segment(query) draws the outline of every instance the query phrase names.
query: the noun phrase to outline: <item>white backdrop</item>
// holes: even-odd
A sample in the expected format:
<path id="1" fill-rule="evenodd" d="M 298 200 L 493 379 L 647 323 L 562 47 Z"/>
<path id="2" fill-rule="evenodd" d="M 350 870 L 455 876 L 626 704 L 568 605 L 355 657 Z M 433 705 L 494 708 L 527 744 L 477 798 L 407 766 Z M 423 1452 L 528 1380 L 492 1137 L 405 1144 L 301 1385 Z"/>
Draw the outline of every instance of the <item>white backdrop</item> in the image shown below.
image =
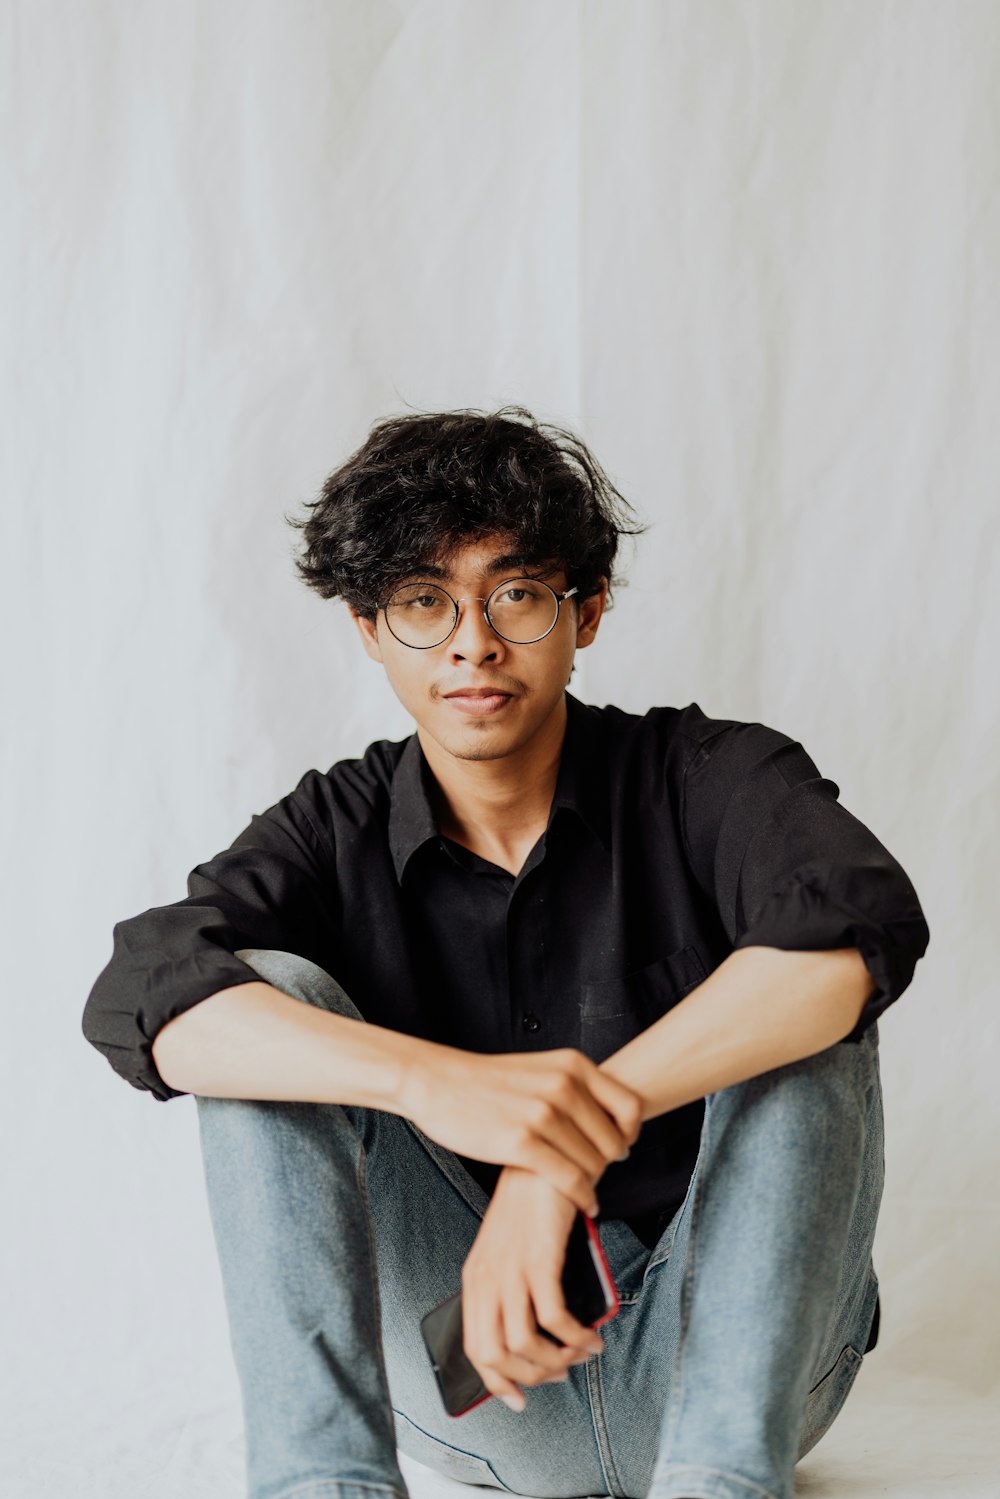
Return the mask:
<path id="1" fill-rule="evenodd" d="M 414 727 L 359 644 L 343 605 L 318 600 L 293 575 L 291 511 L 388 411 L 519 403 L 578 430 L 652 528 L 621 560 L 630 578 L 572 679 L 576 696 L 633 710 L 697 700 L 709 715 L 762 720 L 801 740 L 843 800 L 903 862 L 922 900 L 932 939 L 911 988 L 881 1021 L 888 1177 L 875 1254 L 884 1299 L 882 1336 L 836 1426 L 798 1471 L 808 1493 L 995 1494 L 1000 1460 L 985 1423 L 1000 1394 L 995 900 L 1000 299 L 1000 12 L 992 0 L 747 0 L 320 2 L 316 0 L 7 0 L 3 5 L 4 498 L 2 511 L 4 1047 L 0 1490 L 12 1495 L 234 1499 L 243 1492 L 240 1412 L 201 1172 L 195 1104 L 133 1092 L 82 1038 L 79 1016 L 119 918 L 184 896 L 186 875 L 301 777 Z"/>

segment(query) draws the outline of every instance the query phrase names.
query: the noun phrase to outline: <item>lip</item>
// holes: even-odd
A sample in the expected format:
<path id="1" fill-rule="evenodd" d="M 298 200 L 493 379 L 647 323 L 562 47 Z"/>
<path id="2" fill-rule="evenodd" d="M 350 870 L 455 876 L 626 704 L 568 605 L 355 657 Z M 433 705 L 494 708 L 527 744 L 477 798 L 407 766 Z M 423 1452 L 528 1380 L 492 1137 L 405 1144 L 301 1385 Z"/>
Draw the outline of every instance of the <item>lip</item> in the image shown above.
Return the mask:
<path id="1" fill-rule="evenodd" d="M 446 695 L 444 700 L 467 715 L 479 717 L 489 716 L 502 710 L 513 698 L 513 694 L 481 689 L 466 691 Z"/>

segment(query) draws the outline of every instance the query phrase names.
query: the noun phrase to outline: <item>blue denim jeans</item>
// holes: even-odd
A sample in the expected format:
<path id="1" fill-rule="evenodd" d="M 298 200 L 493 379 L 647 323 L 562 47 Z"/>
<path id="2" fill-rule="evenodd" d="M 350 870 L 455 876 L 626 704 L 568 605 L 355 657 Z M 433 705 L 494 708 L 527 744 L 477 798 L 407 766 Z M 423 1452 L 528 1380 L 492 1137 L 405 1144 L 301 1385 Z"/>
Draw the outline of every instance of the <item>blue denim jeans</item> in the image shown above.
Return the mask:
<path id="1" fill-rule="evenodd" d="M 793 1499 L 795 1463 L 820 1439 L 843 1405 L 862 1362 L 879 1293 L 871 1253 L 883 1182 L 883 1122 L 876 1022 L 858 1043 L 845 1043 L 708 1095 L 698 1158 L 685 1200 L 651 1251 L 620 1219 L 600 1223 L 599 1231 L 623 1304 L 602 1329 L 604 1351 L 570 1370 L 568 1381 L 525 1387 L 526 1409 L 517 1413 L 494 1397 L 456 1419 L 443 1408 L 419 1327 L 421 1315 L 461 1287 L 461 1270 L 490 1199 L 455 1156 L 398 1114 L 362 1106 L 196 1097 L 205 1177 L 243 1406 L 249 1499 L 408 1499 L 396 1448 L 452 1479 L 546 1499 L 604 1495 L 681 1499 Z M 293 997 L 362 1020 L 344 989 L 317 965 L 284 951 L 245 948 L 237 954 L 264 979 Z"/>

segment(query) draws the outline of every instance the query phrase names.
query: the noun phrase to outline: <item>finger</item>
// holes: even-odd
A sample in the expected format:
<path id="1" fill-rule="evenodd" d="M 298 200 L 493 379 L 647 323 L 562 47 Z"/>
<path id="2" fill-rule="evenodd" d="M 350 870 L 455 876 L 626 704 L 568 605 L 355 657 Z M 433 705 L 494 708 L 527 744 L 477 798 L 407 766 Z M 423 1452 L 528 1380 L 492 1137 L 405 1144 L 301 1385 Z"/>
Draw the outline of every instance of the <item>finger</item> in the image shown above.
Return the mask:
<path id="1" fill-rule="evenodd" d="M 591 1214 L 597 1211 L 597 1200 L 592 1179 L 544 1137 L 536 1133 L 528 1137 L 518 1153 L 513 1164 L 533 1172 L 547 1181 L 558 1191 L 572 1202 L 584 1213 Z"/>
<path id="2" fill-rule="evenodd" d="M 534 1299 L 528 1282 L 522 1282 L 509 1288 L 502 1298 L 503 1334 L 509 1357 L 500 1365 L 504 1373 L 524 1383 L 536 1384 L 546 1380 L 561 1379 L 566 1374 L 569 1358 L 565 1349 L 540 1334 L 536 1318 Z"/>
<path id="3" fill-rule="evenodd" d="M 497 1367 L 503 1356 L 502 1312 L 494 1293 L 482 1294 L 470 1294 L 463 1283 L 462 1305 L 463 1317 L 463 1350 L 491 1394 L 497 1396 L 516 1409 L 524 1409 L 525 1398 L 518 1385 Z"/>
<path id="4" fill-rule="evenodd" d="M 591 1193 L 609 1165 L 627 1158 L 630 1147 L 616 1125 L 587 1091 L 586 1086 L 580 1086 L 575 1119 L 566 1114 L 552 1116 L 538 1131 L 538 1138 L 562 1153 L 586 1180 Z M 574 1192 L 572 1172 L 563 1177 L 549 1175 L 549 1182 L 568 1197 L 584 1212 L 594 1215 L 599 1210 L 595 1193 L 589 1200 Z M 605 1154 L 598 1153 L 584 1132 L 586 1128 L 592 1129 L 594 1138 L 600 1138 Z M 544 1174 L 541 1166 L 531 1167 L 540 1175 Z M 581 1149 L 581 1140 L 586 1141 L 586 1148 Z"/>
<path id="5" fill-rule="evenodd" d="M 608 1161 L 594 1136 L 608 1135 L 618 1147 L 617 1127 L 591 1095 L 584 1079 L 563 1072 L 556 1084 L 536 1101 L 535 1124 L 538 1133 L 559 1149 L 593 1181 L 601 1177 Z"/>
<path id="6" fill-rule="evenodd" d="M 572 1109 L 572 1123 L 584 1133 L 599 1157 L 599 1164 L 591 1169 L 592 1180 L 598 1178 L 610 1163 L 626 1157 L 632 1138 L 622 1130 L 616 1118 L 611 1115 L 591 1091 L 589 1079 L 583 1077 L 579 1080 L 578 1099 Z"/>
<path id="7" fill-rule="evenodd" d="M 569 1070 L 559 1070 L 547 1093 L 549 1107 L 557 1113 L 553 1122 L 556 1132 L 545 1130 L 549 1138 L 582 1166 L 593 1182 L 599 1178 L 609 1164 L 625 1156 L 637 1131 L 623 1130 L 617 1117 L 606 1108 L 595 1090 L 609 1080 L 585 1054 L 569 1049 L 564 1051 L 571 1064 Z M 584 1154 L 578 1149 L 577 1134 L 584 1140 Z M 619 1091 L 630 1091 L 615 1083 Z M 641 1108 L 636 1096 L 632 1095 L 634 1102 Z"/>
<path id="8" fill-rule="evenodd" d="M 612 1115 L 622 1136 L 621 1150 L 626 1150 L 632 1146 L 640 1134 L 643 1122 L 643 1101 L 635 1092 L 619 1082 L 581 1053 L 586 1066 L 586 1081 L 591 1092 L 607 1112 Z"/>
<path id="9" fill-rule="evenodd" d="M 545 1381 L 557 1381 L 561 1379 L 566 1360 L 562 1360 L 560 1366 L 554 1370 L 539 1365 L 508 1348 L 497 1354 L 490 1367 L 497 1377 L 516 1382 L 514 1386 L 515 1392 L 519 1386 L 533 1387 Z"/>
<path id="10" fill-rule="evenodd" d="M 544 1328 L 570 1349 L 571 1363 L 577 1360 L 571 1356 L 584 1352 L 591 1354 L 602 1352 L 605 1343 L 597 1330 L 581 1322 L 571 1314 L 566 1306 L 561 1285 L 546 1280 L 534 1298 L 534 1314 L 538 1328 Z"/>

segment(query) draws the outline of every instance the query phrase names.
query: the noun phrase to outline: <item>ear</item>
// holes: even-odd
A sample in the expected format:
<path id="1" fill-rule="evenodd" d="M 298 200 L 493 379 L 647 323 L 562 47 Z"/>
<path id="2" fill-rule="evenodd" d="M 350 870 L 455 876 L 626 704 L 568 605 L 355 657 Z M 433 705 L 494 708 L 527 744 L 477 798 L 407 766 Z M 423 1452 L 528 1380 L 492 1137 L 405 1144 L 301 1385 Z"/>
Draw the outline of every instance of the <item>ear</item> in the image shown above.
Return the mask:
<path id="1" fill-rule="evenodd" d="M 348 603 L 348 611 L 358 630 L 366 653 L 371 659 L 381 663 L 383 659 L 377 633 L 376 621 L 368 620 L 361 616 L 354 606 Z"/>
<path id="2" fill-rule="evenodd" d="M 590 645 L 595 638 L 605 608 L 609 586 L 607 578 L 601 578 L 599 592 L 585 599 L 579 604 L 578 619 L 577 647 L 582 648 Z"/>

